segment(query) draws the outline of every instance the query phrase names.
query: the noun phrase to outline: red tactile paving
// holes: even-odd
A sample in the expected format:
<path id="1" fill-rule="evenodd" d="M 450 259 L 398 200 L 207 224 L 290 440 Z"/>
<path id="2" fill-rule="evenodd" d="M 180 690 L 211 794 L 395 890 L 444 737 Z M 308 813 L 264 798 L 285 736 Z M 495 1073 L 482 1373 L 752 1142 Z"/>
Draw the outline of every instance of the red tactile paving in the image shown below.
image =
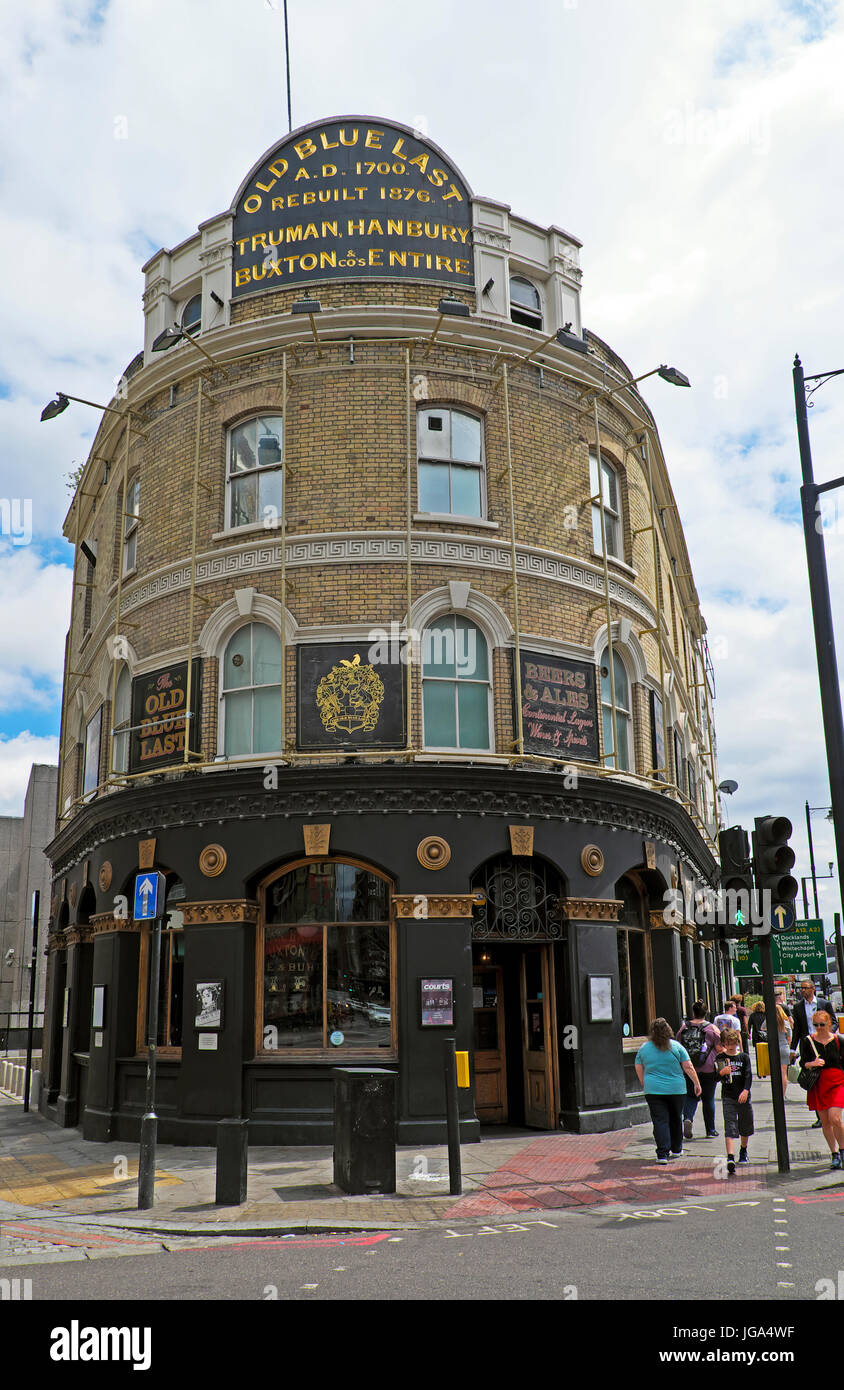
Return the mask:
<path id="1" fill-rule="evenodd" d="M 714 1159 L 695 1161 L 687 1159 L 675 1160 L 669 1167 L 657 1169 L 652 1159 L 624 1159 L 624 1149 L 638 1137 L 633 1132 L 625 1131 L 593 1136 L 547 1136 L 531 1143 L 496 1170 L 484 1176 L 480 1189 L 462 1198 L 445 1214 L 448 1219 L 478 1215 L 498 1215 L 520 1211 L 593 1206 L 624 1202 L 679 1202 L 692 1198 L 724 1194 L 728 1182 L 731 1190 L 754 1191 L 765 1186 L 765 1166 L 753 1163 L 730 1178 L 715 1176 Z"/>

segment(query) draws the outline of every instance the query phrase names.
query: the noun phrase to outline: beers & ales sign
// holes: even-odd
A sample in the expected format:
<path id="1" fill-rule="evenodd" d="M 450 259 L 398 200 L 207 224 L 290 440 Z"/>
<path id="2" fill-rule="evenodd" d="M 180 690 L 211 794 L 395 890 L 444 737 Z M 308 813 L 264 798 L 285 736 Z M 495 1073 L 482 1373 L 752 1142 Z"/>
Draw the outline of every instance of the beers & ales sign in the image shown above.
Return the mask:
<path id="1" fill-rule="evenodd" d="M 595 667 L 591 664 L 564 657 L 535 653 L 521 649 L 522 712 L 525 751 L 579 761 L 595 761 L 599 760 L 598 719 Z"/>
<path id="2" fill-rule="evenodd" d="M 407 127 L 366 117 L 346 117 L 301 128 L 267 154 L 240 187 L 234 205 L 232 296 L 334 278 L 404 276 L 472 287 L 474 280 L 471 240 L 471 195 L 463 179 L 438 148 Z"/>
<path id="3" fill-rule="evenodd" d="M 132 729 L 130 745 L 130 772 L 152 771 L 184 761 L 187 691 L 187 663 L 183 662 L 136 678 L 132 682 Z M 191 748 L 198 751 L 201 665 L 199 659 L 194 659 L 191 683 Z"/>

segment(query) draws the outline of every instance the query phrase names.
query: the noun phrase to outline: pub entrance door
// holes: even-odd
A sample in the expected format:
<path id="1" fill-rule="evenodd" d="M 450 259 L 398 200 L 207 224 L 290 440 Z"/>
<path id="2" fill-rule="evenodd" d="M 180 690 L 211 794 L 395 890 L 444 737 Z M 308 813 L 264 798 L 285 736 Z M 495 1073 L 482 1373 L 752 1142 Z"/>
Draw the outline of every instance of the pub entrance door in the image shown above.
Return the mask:
<path id="1" fill-rule="evenodd" d="M 551 943 L 525 945 L 476 942 L 473 951 L 475 1109 L 482 1124 L 512 1124 L 541 1129 L 555 1129 L 558 1108 L 557 1059 L 555 1039 L 553 958 Z"/>

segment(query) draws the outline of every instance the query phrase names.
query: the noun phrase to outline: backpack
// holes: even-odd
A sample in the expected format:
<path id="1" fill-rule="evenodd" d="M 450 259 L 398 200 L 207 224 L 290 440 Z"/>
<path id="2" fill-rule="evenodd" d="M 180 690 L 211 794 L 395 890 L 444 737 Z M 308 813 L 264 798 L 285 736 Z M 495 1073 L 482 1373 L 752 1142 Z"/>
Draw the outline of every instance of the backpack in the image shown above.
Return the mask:
<path id="1" fill-rule="evenodd" d="M 683 1037 L 683 1044 L 688 1052 L 693 1066 L 697 1068 L 704 1059 L 709 1047 L 706 1037 L 706 1031 L 707 1023 L 689 1023 L 684 1030 Z"/>

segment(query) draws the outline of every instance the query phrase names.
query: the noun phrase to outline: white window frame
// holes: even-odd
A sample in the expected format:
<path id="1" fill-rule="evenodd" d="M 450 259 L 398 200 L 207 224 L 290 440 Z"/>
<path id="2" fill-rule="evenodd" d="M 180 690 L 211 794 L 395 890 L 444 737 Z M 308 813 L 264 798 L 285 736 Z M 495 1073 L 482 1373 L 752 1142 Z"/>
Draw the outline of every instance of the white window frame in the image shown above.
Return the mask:
<path id="1" fill-rule="evenodd" d="M 624 672 L 627 683 L 628 707 L 619 704 L 617 683 L 616 681 L 615 727 L 618 728 L 622 720 L 626 721 L 628 766 L 624 767 L 617 766 L 619 749 L 614 747 L 612 756 L 604 758 L 603 765 L 613 771 L 624 773 L 635 773 L 635 730 L 633 712 L 633 682 L 630 671 L 618 644 L 613 644 L 613 658 L 617 657 Z M 612 700 L 604 700 L 602 671 L 609 654 L 609 648 L 605 645 L 601 653 L 598 665 L 598 675 L 602 717 L 602 735 L 605 746 L 607 741 L 604 736 L 604 711 L 608 713 L 612 730 Z"/>
<path id="2" fill-rule="evenodd" d="M 134 573 L 137 568 L 137 546 L 139 525 L 140 477 L 136 475 L 127 486 L 126 495 L 126 509 L 123 519 L 122 563 L 124 576 Z"/>
<path id="3" fill-rule="evenodd" d="M 183 306 L 180 315 L 179 321 L 182 331 L 192 336 L 201 331 L 202 325 L 202 294 L 199 292 L 188 297 Z M 193 326 L 189 326 L 185 321 L 188 310 L 197 301 L 199 301 L 199 314 L 198 318 Z"/>
<path id="4" fill-rule="evenodd" d="M 545 319 L 544 313 L 543 296 L 539 286 L 527 275 L 518 270 L 511 270 L 508 277 L 508 295 L 510 311 L 510 320 L 520 326 L 528 327 L 537 331 L 542 331 Z M 514 303 L 512 295 L 512 285 L 514 281 L 518 281 L 529 286 L 535 292 L 539 306 L 536 311 L 532 311 L 526 306 L 517 301 Z M 524 315 L 523 319 L 514 319 L 514 312 Z M 533 313 L 539 322 L 527 322 L 531 317 Z"/>
<path id="5" fill-rule="evenodd" d="M 258 495 L 260 491 L 259 479 L 261 474 L 279 473 L 281 480 L 281 508 L 285 505 L 285 491 L 286 483 L 284 463 L 286 424 L 280 412 L 266 411 L 254 414 L 231 425 L 227 431 L 226 440 L 225 485 L 225 529 L 229 531 L 260 527 L 263 519 L 260 513 L 260 496 L 256 497 L 256 516 L 253 521 L 235 522 L 233 516 L 234 481 L 255 475 Z M 280 438 L 281 456 L 277 464 L 260 467 L 257 462 L 258 434 L 261 422 L 280 422 Z M 256 440 L 255 463 L 252 468 L 236 472 L 232 472 L 233 438 L 238 431 L 246 429 L 253 424 L 256 429 Z"/>
<path id="6" fill-rule="evenodd" d="M 131 737 L 132 679 L 128 666 L 123 665 L 115 687 L 115 699 L 112 723 L 112 766 L 110 771 L 120 775 L 128 775 Z M 126 715 L 118 722 L 117 718 L 122 682 L 125 689 L 128 685 L 128 707 Z"/>
<path id="7" fill-rule="evenodd" d="M 481 413 L 450 404 L 440 406 L 427 402 L 417 410 L 417 501 L 419 515 L 433 517 L 441 516 L 465 521 L 469 524 L 487 519 L 487 502 L 485 436 L 485 419 Z M 420 437 L 422 433 L 420 422 L 430 414 L 456 414 L 477 421 L 480 427 L 481 457 L 479 462 L 455 459 L 450 454 L 448 458 L 439 458 L 422 452 Z M 422 510 L 420 466 L 426 464 L 448 469 L 449 485 L 449 510 L 442 514 Z M 480 512 L 478 516 L 455 511 L 451 505 L 453 491 L 452 482 L 452 471 L 454 467 L 472 468 L 478 471 L 479 477 Z"/>
<path id="8" fill-rule="evenodd" d="M 280 683 L 254 684 L 226 689 L 225 684 L 226 653 L 231 642 L 243 631 L 259 626 L 268 628 L 278 640 L 281 652 L 281 638 L 276 628 L 271 623 L 258 619 L 240 625 L 228 633 L 222 646 L 218 661 L 219 683 L 218 732 L 218 758 L 223 761 L 252 760 L 263 760 L 281 757 L 281 748 L 255 752 L 253 747 L 247 752 L 230 753 L 226 751 L 226 696 L 247 693 L 253 695 L 250 734 L 250 745 L 254 745 L 254 694 L 256 690 L 274 689 L 278 691 L 280 712 L 284 673 L 282 669 Z M 250 634 L 250 663 L 254 677 L 254 641 Z"/>
<path id="9" fill-rule="evenodd" d="M 423 732 L 422 739 L 424 751 L 448 753 L 460 756 L 495 755 L 493 712 L 493 675 L 492 646 L 486 634 L 474 619 L 462 613 L 448 611 L 431 618 L 424 629 L 422 636 L 423 655 L 425 648 L 425 635 L 430 628 L 438 626 L 444 619 L 462 617 L 473 626 L 486 647 L 488 677 L 484 680 L 455 676 L 449 677 L 425 676 L 424 661 L 421 667 L 421 703 Z M 428 742 L 425 727 L 425 714 L 424 684 L 426 680 L 455 686 L 455 724 L 459 740 L 459 715 L 456 690 L 461 679 L 465 684 L 487 685 L 487 723 L 488 741 L 486 747 L 462 747 L 458 743 L 453 746 L 439 745 Z"/>
<path id="10" fill-rule="evenodd" d="M 602 490 L 603 498 L 604 526 L 607 536 L 607 558 L 624 562 L 621 492 L 619 468 L 602 450 L 603 482 Z M 603 557 L 602 534 L 600 516 L 601 504 L 598 500 L 591 503 L 593 553 Z M 599 478 L 597 470 L 597 452 L 590 448 L 589 457 L 590 495 L 596 499 L 599 494 Z M 615 491 L 616 507 L 612 505 L 611 494 L 607 487 L 607 474 Z M 614 536 L 614 546 L 609 539 Z"/>

